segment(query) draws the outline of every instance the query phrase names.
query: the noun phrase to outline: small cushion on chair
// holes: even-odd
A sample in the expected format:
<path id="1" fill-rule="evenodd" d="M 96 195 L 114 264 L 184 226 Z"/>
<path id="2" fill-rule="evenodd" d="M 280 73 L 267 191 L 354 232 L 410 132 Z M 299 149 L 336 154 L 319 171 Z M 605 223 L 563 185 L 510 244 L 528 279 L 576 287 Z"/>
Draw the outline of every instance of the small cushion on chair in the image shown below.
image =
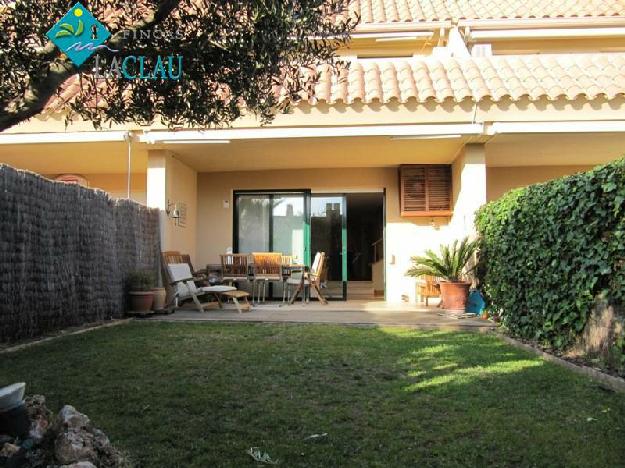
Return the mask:
<path id="1" fill-rule="evenodd" d="M 214 285 L 216 286 L 212 286 L 204 287 L 200 288 L 201 291 L 209 293 L 220 293 L 232 291 L 235 291 L 236 289 L 235 287 L 222 285 Z"/>

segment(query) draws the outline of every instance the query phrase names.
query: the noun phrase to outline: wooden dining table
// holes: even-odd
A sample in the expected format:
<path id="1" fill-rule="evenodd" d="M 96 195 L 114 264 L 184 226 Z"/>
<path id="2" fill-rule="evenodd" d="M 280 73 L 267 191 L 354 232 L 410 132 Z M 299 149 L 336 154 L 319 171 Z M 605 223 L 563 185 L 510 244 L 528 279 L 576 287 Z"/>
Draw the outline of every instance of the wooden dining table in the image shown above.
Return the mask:
<path id="1" fill-rule="evenodd" d="M 305 273 L 309 267 L 303 264 L 289 264 L 289 265 L 282 265 L 283 277 L 285 281 L 295 272 L 302 272 L 300 286 L 289 302 L 292 305 L 300 291 L 305 291 L 304 287 L 305 281 Z M 223 268 L 221 264 L 207 264 L 206 269 L 206 273 L 210 280 L 210 273 L 222 275 L 223 273 Z M 248 279 L 252 279 L 254 275 L 254 265 L 250 264 L 248 267 Z"/>

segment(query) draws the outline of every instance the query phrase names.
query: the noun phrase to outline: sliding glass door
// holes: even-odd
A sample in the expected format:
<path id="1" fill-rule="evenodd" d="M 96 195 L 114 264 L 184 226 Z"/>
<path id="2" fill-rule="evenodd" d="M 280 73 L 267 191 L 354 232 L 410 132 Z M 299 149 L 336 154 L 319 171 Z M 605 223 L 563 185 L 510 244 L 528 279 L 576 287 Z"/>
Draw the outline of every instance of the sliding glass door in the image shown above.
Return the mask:
<path id="1" fill-rule="evenodd" d="M 311 233 L 310 237 L 311 251 L 313 255 L 317 252 L 326 252 L 326 287 L 323 294 L 329 299 L 346 299 L 347 289 L 347 263 L 346 246 L 347 242 L 346 233 L 346 203 L 344 195 L 313 194 L 311 198 L 310 223 Z"/>
<path id="2" fill-rule="evenodd" d="M 279 192 L 255 192 L 241 191 L 235 193 L 235 232 L 234 245 L 235 251 L 244 253 L 259 252 L 280 252 L 284 255 L 292 255 L 296 263 L 308 263 L 309 255 L 307 239 L 308 224 L 307 199 L 307 191 Z"/>
<path id="3" fill-rule="evenodd" d="M 241 253 L 264 252 L 280 252 L 284 255 L 291 255 L 296 263 L 310 266 L 316 252 L 325 252 L 327 260 L 326 283 L 324 294 L 329 299 L 345 299 L 347 286 L 346 221 L 346 202 L 344 194 L 312 194 L 307 190 L 295 191 L 235 191 L 234 236 L 234 251 Z M 273 289 L 273 297 L 281 297 L 281 291 L 277 283 Z"/>

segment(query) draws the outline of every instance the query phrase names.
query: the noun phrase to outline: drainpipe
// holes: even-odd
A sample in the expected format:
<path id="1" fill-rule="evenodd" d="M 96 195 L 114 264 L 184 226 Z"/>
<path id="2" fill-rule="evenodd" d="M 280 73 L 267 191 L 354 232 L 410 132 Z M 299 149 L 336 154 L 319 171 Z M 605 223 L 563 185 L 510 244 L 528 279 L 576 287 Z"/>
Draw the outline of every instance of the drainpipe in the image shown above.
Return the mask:
<path id="1" fill-rule="evenodd" d="M 127 143 L 127 198 L 131 200 L 131 171 L 132 149 L 132 141 L 133 137 L 132 132 L 129 131 L 124 134 L 124 139 Z"/>

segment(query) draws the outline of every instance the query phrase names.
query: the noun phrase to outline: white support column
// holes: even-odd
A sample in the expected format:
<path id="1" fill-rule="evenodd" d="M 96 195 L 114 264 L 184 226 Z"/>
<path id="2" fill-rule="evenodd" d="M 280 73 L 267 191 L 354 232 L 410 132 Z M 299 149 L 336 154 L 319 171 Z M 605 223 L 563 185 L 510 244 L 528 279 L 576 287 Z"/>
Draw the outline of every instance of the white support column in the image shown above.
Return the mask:
<path id="1" fill-rule="evenodd" d="M 474 221 L 476 211 L 487 202 L 486 187 L 486 153 L 484 144 L 467 144 L 457 157 L 452 166 L 454 212 L 451 221 L 452 235 L 457 238 L 474 235 L 475 231 Z"/>
<path id="2" fill-rule="evenodd" d="M 167 208 L 167 152 L 160 150 L 148 151 L 147 185 L 146 204 L 152 208 L 156 208 L 160 210 L 160 226 L 161 248 L 168 251 L 168 247 L 167 218 L 166 210 Z"/>
<path id="3" fill-rule="evenodd" d="M 177 159 L 173 153 L 165 150 L 150 150 L 148 154 L 147 195 L 147 206 L 160 209 L 161 215 L 161 249 L 166 250 L 176 250 L 190 255 L 192 260 L 195 260 L 197 244 L 197 174 L 195 170 Z M 184 224 L 168 216 L 167 210 L 180 209 L 184 206 L 185 217 Z"/>

